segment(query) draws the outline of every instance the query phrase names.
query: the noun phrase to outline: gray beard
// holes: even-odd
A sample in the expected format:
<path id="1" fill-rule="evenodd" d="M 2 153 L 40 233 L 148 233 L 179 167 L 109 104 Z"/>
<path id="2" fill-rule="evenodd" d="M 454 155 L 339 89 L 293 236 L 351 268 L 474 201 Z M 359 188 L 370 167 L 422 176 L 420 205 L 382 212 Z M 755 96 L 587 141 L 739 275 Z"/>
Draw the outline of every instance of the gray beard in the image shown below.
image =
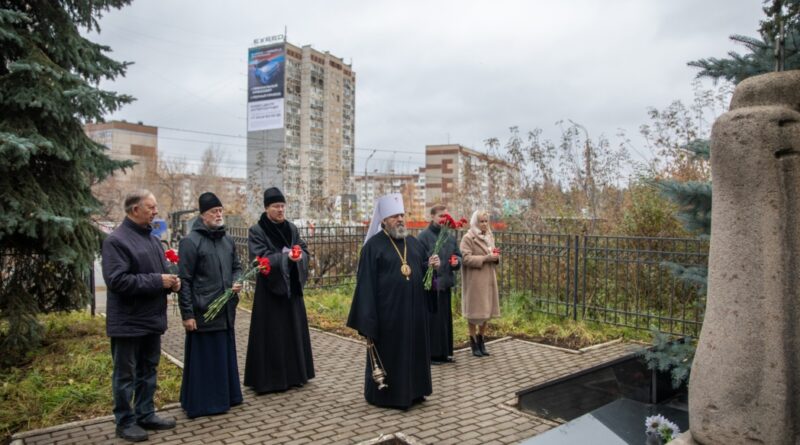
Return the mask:
<path id="1" fill-rule="evenodd" d="M 395 226 L 395 227 L 387 229 L 387 232 L 392 238 L 397 239 L 403 239 L 409 234 L 404 226 Z"/>
<path id="2" fill-rule="evenodd" d="M 208 228 L 213 229 L 217 229 L 223 226 L 224 226 L 224 217 L 223 220 L 222 218 L 218 224 L 216 221 L 213 221 L 208 224 L 207 225 Z"/>

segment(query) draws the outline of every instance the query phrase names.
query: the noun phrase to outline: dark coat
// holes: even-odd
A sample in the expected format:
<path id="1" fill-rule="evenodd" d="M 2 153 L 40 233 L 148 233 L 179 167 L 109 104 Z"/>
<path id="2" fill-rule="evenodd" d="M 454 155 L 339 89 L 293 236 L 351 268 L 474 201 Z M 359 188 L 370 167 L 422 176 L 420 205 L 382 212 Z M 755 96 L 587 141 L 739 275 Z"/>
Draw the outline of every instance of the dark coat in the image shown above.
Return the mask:
<path id="1" fill-rule="evenodd" d="M 199 217 L 195 222 L 190 233 L 179 242 L 179 265 L 181 284 L 179 301 L 182 319 L 196 319 L 197 330 L 201 332 L 223 330 L 234 326 L 236 307 L 239 299 L 236 294 L 229 300 L 227 305 L 216 318 L 206 323 L 203 316 L 211 302 L 229 289 L 242 273 L 242 267 L 236 252 L 236 245 L 232 238 L 227 236 L 224 228 L 210 230 Z"/>
<path id="2" fill-rule="evenodd" d="M 454 231 L 450 233 L 442 246 L 439 255 L 441 262 L 439 269 L 433 272 L 435 286 L 428 293 L 427 300 L 429 311 L 429 326 L 431 358 L 442 362 L 453 355 L 452 291 L 455 284 L 455 276 L 454 271 L 461 269 L 462 261 L 462 254 L 456 242 Z M 428 228 L 421 232 L 417 238 L 425 248 L 427 258 L 434 254 L 433 249 L 441 229 L 431 223 Z M 450 266 L 449 261 L 451 255 L 456 255 L 459 263 L 454 267 Z"/>
<path id="3" fill-rule="evenodd" d="M 437 282 L 437 289 L 440 290 L 451 288 L 455 285 L 455 276 L 454 271 L 461 270 L 462 256 L 452 232 L 444 242 L 438 254 L 441 262 L 439 268 L 433 272 Z M 440 231 L 440 227 L 435 227 L 432 223 L 416 237 L 424 247 L 426 257 L 430 257 L 434 254 L 433 249 Z M 449 260 L 452 254 L 458 256 L 458 264 L 454 267 L 450 265 Z"/>
<path id="4" fill-rule="evenodd" d="M 102 263 L 103 275 L 107 288 L 107 312 L 106 329 L 108 337 L 132 337 L 164 333 L 167 327 L 167 295 L 171 292 L 163 287 L 161 275 L 168 273 L 168 263 L 165 257 L 163 248 L 158 239 L 151 235 L 151 229 L 141 227 L 126 217 L 123 222 L 102 243 Z"/>
<path id="5" fill-rule="evenodd" d="M 356 286 L 346 326 L 356 329 L 360 334 L 373 340 L 387 375 L 388 388 L 379 390 L 371 377 L 371 367 L 369 358 L 365 366 L 364 396 L 368 403 L 382 407 L 408 408 L 419 398 L 432 394 L 426 299 L 423 282 L 427 266 L 427 259 L 422 245 L 412 236 L 394 242 L 400 252 L 407 251 L 407 263 L 411 268 L 411 276 L 407 279 L 400 272 L 402 262 L 389 237 L 382 231 L 368 239 L 361 251 L 357 273 Z"/>
<path id="6" fill-rule="evenodd" d="M 272 269 L 268 276 L 257 274 L 247 350 L 244 378 L 244 383 L 258 393 L 281 391 L 304 384 L 315 377 L 315 373 L 306 310 L 303 298 L 303 287 L 308 277 L 309 253 L 306 243 L 300 237 L 295 225 L 286 221 L 288 238 L 279 244 L 268 236 L 261 224 L 255 224 L 249 230 L 248 241 L 250 260 L 258 256 L 268 258 Z M 303 259 L 296 263 L 289 260 L 283 249 L 298 244 L 303 250 Z"/>
<path id="7" fill-rule="evenodd" d="M 263 281 L 270 293 L 277 296 L 289 296 L 291 265 L 296 264 L 299 282 L 293 287 L 297 290 L 299 285 L 300 296 L 302 296 L 302 288 L 308 279 L 309 253 L 305 241 L 300 238 L 297 227 L 292 223 L 287 221 L 291 231 L 291 245 L 299 245 L 303 251 L 303 259 L 297 263 L 290 262 L 287 255 L 272 242 L 259 224 L 255 224 L 249 228 L 248 241 L 250 263 L 258 256 L 269 258 L 271 266 L 271 273 L 265 278 L 259 277 L 259 282 Z"/>

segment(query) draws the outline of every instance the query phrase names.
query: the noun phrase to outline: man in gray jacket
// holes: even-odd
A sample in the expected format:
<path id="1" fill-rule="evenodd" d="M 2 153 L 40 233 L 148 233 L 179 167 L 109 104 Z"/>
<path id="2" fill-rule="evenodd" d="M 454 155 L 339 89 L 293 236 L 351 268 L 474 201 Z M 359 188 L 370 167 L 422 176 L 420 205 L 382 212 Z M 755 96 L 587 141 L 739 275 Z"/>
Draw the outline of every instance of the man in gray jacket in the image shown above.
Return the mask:
<path id="1" fill-rule="evenodd" d="M 158 417 L 155 413 L 153 398 L 156 389 L 157 369 L 160 359 L 161 336 L 167 328 L 166 310 L 168 293 L 181 289 L 180 279 L 175 275 L 168 273 L 168 265 L 161 242 L 151 234 L 151 224 L 157 213 L 157 203 L 155 198 L 148 190 L 139 190 L 128 195 L 124 202 L 126 218 L 102 243 L 102 261 L 103 275 L 107 288 L 107 312 L 106 329 L 111 341 L 111 349 L 114 366 L 112 384 L 117 436 L 132 442 L 147 441 L 148 435 L 144 429 L 160 430 L 174 428 L 175 420 Z M 134 408 L 130 407 L 132 398 L 134 402 Z"/>
<path id="2" fill-rule="evenodd" d="M 199 197 L 200 217 L 196 219 L 191 232 L 180 241 L 179 250 L 180 259 L 179 265 L 182 288 L 179 300 L 182 318 L 186 332 L 183 377 L 180 398 L 182 407 L 190 418 L 224 413 L 234 406 L 242 403 L 235 343 L 235 319 L 238 294 L 242 287 L 238 280 L 242 270 L 234 241 L 225 233 L 223 204 L 214 193 L 206 192 Z M 216 317 L 206 321 L 204 315 L 211 303 L 228 289 L 233 289 L 234 295 Z"/>

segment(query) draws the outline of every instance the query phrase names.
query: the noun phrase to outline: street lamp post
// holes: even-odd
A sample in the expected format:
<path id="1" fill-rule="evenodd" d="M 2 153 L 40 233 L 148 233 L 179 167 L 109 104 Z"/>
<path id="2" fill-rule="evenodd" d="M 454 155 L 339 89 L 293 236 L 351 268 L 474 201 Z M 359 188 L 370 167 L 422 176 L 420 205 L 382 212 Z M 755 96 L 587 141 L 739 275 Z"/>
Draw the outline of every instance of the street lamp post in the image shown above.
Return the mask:
<path id="1" fill-rule="evenodd" d="M 368 171 L 367 166 L 369 161 L 373 156 L 377 150 L 373 150 L 366 160 L 365 163 L 364 187 L 364 196 L 363 194 L 364 202 L 364 218 L 368 218 L 367 209 L 367 191 Z"/>

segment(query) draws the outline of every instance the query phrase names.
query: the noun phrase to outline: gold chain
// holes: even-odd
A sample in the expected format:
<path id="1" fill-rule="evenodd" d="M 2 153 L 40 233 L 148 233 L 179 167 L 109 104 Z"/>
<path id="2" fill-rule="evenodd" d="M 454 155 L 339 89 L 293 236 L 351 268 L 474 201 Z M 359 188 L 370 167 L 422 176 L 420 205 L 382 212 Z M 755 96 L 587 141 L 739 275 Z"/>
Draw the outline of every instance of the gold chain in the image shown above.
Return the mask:
<path id="1" fill-rule="evenodd" d="M 383 231 L 386 235 L 390 241 L 396 252 L 400 258 L 402 263 L 400 270 L 402 275 L 406 277 L 407 280 L 410 280 L 411 270 L 410 266 L 407 263 L 407 242 L 404 241 L 404 250 L 401 256 L 399 249 L 396 245 L 392 237 L 388 233 L 385 229 Z"/>

